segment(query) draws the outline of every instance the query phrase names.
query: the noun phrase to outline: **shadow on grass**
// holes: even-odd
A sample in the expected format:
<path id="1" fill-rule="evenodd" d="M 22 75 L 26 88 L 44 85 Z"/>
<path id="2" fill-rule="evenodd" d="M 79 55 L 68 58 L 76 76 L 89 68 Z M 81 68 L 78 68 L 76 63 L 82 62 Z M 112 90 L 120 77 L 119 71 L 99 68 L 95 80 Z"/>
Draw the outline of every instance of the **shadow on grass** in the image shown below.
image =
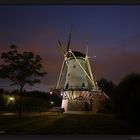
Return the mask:
<path id="1" fill-rule="evenodd" d="M 35 133 L 38 129 L 42 129 L 41 128 L 51 124 L 54 121 L 62 117 L 62 115 L 55 114 L 51 114 L 47 113 L 47 114 L 34 116 L 28 115 L 22 117 L 22 119 L 20 119 L 16 116 L 6 116 L 0 117 L 0 132 L 4 132 L 2 131 L 6 132 L 1 134 L 17 134 L 15 135 L 22 134 L 35 134 Z"/>
<path id="2" fill-rule="evenodd" d="M 64 115 L 64 117 L 60 119 L 55 121 L 50 125 L 46 127 L 44 127 L 40 130 L 38 130 L 37 134 L 73 134 L 75 135 L 80 134 L 80 135 L 82 134 L 87 135 L 85 134 L 98 135 L 102 135 L 106 134 L 110 135 L 115 134 L 116 135 L 124 134 L 122 135 L 129 134 L 140 134 L 140 128 L 137 127 L 130 123 L 120 120 L 115 119 L 112 115 L 103 114 L 99 114 L 95 115 L 91 114 L 93 115 Z"/>
<path id="3" fill-rule="evenodd" d="M 106 135 L 104 134 L 111 135 L 113 134 L 117 135 L 124 134 L 122 135 L 129 134 L 127 135 L 136 134 L 140 134 L 140 128 L 137 127 L 130 123 L 120 120 L 115 119 L 112 115 L 104 114 L 68 114 L 70 115 L 62 114 L 52 113 L 48 113 L 43 115 L 37 116 L 27 116 L 22 118 L 24 119 L 21 120 L 15 117 L 10 117 L 0 118 L 0 130 L 1 132 L 5 131 L 6 133 L 4 134 L 11 134 L 15 135 L 26 134 L 42 134 L 40 135 L 59 134 L 57 135 L 64 134 L 76 135 L 80 134 L 87 135 L 85 134 L 98 135 Z"/>

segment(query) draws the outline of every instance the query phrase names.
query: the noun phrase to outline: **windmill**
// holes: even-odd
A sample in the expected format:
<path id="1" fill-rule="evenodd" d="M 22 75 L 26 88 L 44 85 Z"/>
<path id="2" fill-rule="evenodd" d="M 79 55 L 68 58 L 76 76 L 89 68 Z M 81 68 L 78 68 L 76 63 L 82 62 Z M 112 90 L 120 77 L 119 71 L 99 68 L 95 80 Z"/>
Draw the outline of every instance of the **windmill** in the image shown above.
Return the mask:
<path id="1" fill-rule="evenodd" d="M 65 109 L 65 112 L 76 111 L 92 111 L 93 109 L 92 105 L 93 105 L 94 98 L 98 95 L 103 95 L 107 98 L 109 98 L 107 95 L 100 90 L 99 91 L 97 83 L 93 75 L 89 59 L 88 54 L 88 48 L 85 54 L 78 51 L 74 51 L 70 49 L 71 36 L 72 32 L 72 28 L 71 28 L 68 41 L 66 51 L 63 47 L 59 39 L 58 41 L 58 45 L 61 50 L 63 54 L 64 58 L 61 69 L 56 87 L 57 90 L 58 88 L 61 92 L 62 98 L 62 102 L 61 107 Z"/>

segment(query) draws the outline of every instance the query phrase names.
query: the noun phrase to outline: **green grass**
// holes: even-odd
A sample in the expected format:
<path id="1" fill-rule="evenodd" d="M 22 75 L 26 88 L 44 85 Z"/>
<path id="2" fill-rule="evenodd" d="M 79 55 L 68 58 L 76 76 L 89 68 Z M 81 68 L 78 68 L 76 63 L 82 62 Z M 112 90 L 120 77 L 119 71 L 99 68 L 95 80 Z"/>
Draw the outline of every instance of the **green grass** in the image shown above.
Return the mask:
<path id="1" fill-rule="evenodd" d="M 108 135 L 117 134 L 130 134 L 128 135 L 135 134 L 140 134 L 140 128 L 137 127 L 130 123 L 120 120 L 115 119 L 112 115 L 104 114 L 77 114 L 65 115 L 54 113 L 47 113 L 43 115 L 29 116 L 24 116 L 21 120 L 18 118 L 14 116 L 12 116 L 0 117 L 0 132 L 4 130 L 6 133 L 4 134 L 16 134 L 14 135 L 23 134 L 75 134 L 94 134 L 99 135 L 110 134 Z"/>

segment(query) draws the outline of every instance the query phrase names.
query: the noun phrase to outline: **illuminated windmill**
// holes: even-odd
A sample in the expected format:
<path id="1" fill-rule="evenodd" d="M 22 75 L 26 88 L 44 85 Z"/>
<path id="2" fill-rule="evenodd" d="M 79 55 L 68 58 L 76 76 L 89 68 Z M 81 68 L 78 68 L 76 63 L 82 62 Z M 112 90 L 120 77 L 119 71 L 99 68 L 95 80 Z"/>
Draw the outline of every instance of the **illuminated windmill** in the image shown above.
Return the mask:
<path id="1" fill-rule="evenodd" d="M 63 96 L 62 101 L 61 107 L 65 109 L 65 112 L 72 111 L 92 111 L 93 109 L 93 105 L 94 99 L 97 95 L 101 95 L 102 92 L 104 96 L 104 97 L 108 98 L 108 96 L 100 90 L 98 90 L 97 82 L 96 82 L 92 73 L 90 62 L 89 63 L 88 50 L 85 54 L 78 51 L 73 51 L 70 49 L 71 33 L 70 31 L 70 33 L 66 51 L 64 48 L 63 48 L 61 43 L 58 39 L 58 43 L 60 48 L 64 55 L 64 58 L 58 81 L 56 88 L 61 90 L 61 95 Z"/>

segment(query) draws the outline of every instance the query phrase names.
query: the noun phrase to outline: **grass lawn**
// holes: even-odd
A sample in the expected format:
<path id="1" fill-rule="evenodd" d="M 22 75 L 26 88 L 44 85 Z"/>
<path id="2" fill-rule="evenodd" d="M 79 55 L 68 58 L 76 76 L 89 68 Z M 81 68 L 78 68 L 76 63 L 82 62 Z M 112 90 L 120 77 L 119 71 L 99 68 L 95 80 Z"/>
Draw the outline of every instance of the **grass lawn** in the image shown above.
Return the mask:
<path id="1" fill-rule="evenodd" d="M 16 134 L 14 135 L 23 134 L 89 134 L 103 135 L 107 134 L 109 135 L 116 134 L 129 134 L 127 135 L 136 134 L 140 134 L 140 128 L 137 127 L 130 123 L 120 120 L 115 119 L 112 115 L 106 114 L 70 114 L 68 115 L 64 114 L 50 113 L 47 113 L 38 115 L 30 116 L 24 116 L 21 120 L 15 116 L 0 116 L 0 133 L 3 134 Z"/>

